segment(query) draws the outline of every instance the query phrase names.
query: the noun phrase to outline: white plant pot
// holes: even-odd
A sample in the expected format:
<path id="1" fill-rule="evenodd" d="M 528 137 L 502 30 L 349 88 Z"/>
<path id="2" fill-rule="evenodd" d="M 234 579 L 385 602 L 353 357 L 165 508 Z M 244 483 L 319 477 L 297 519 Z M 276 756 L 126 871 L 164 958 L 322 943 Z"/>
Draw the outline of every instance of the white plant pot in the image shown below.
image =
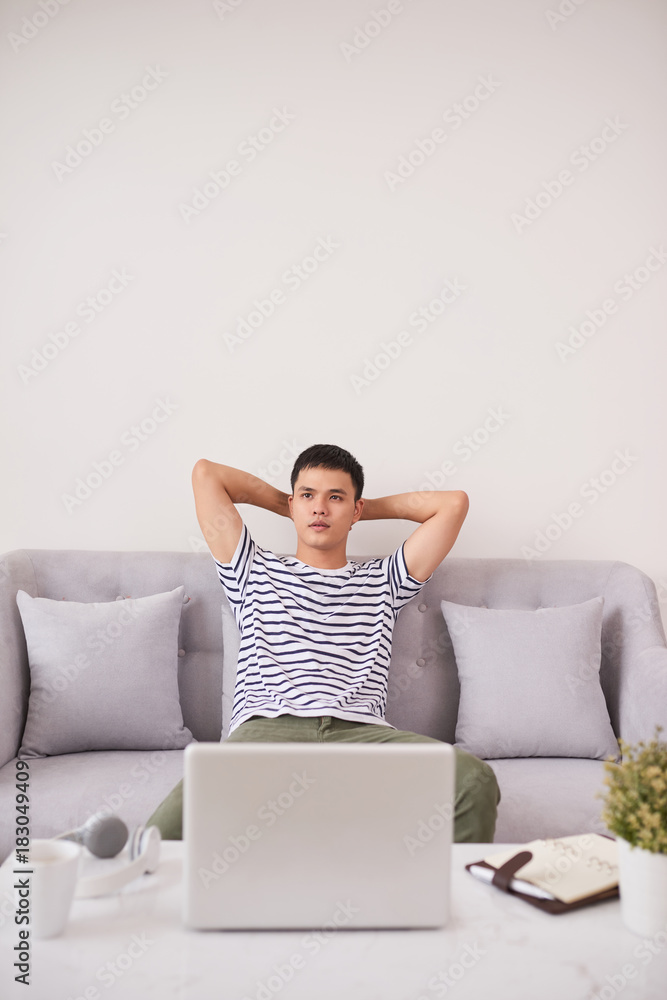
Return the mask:
<path id="1" fill-rule="evenodd" d="M 667 853 L 654 853 L 632 845 L 624 839 L 617 836 L 621 914 L 626 927 L 638 935 L 651 936 L 667 929 Z"/>

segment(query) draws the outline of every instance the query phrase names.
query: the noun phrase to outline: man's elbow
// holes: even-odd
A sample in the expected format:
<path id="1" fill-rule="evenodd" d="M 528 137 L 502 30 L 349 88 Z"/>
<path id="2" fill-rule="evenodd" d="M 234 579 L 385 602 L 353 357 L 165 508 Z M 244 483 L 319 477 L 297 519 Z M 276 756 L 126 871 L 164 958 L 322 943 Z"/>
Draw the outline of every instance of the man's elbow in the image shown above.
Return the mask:
<path id="1" fill-rule="evenodd" d="M 202 458 L 194 464 L 191 475 L 191 479 L 192 485 L 195 490 L 211 481 L 211 477 L 215 472 L 216 468 L 215 464 L 209 460 Z"/>
<path id="2" fill-rule="evenodd" d="M 200 458 L 194 465 L 192 471 L 193 478 L 204 476 L 214 468 L 214 463 L 204 458 Z"/>
<path id="3" fill-rule="evenodd" d="M 441 496 L 441 503 L 436 513 L 440 517 L 444 517 L 448 524 L 456 522 L 460 528 L 467 516 L 469 505 L 469 499 L 467 493 L 461 490 L 452 490 L 450 491 L 442 491 Z"/>
<path id="4" fill-rule="evenodd" d="M 461 490 L 452 491 L 452 499 L 456 509 L 464 517 L 466 516 L 469 508 L 469 498 L 466 492 Z"/>

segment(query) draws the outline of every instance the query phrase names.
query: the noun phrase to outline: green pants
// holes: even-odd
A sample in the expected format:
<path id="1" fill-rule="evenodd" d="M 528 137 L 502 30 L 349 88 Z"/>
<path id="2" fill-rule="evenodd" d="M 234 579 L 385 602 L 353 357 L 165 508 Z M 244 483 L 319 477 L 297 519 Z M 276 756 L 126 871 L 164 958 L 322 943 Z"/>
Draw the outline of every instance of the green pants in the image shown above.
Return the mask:
<path id="1" fill-rule="evenodd" d="M 329 716 L 308 717 L 285 715 L 271 718 L 255 715 L 236 728 L 228 737 L 228 741 L 377 743 L 382 742 L 441 742 L 430 737 L 373 723 L 353 722 Z M 484 843 L 493 841 L 497 810 L 500 794 L 495 775 L 490 766 L 473 755 L 454 746 L 456 761 L 456 776 L 454 824 L 454 842 Z M 164 840 L 182 840 L 183 781 L 181 780 L 148 819 L 146 825 L 157 825 Z"/>

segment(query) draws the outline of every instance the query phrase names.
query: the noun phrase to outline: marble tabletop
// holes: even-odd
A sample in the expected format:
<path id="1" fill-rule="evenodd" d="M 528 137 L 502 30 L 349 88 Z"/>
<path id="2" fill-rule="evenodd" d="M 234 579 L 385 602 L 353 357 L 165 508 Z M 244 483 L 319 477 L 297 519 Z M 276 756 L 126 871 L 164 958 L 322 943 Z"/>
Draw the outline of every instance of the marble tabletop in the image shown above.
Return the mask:
<path id="1" fill-rule="evenodd" d="M 115 1000 L 274 1000 L 435 1000 L 442 997 L 506 1000 L 661 1000 L 667 998 L 667 927 L 653 938 L 642 938 L 623 927 L 619 900 L 610 900 L 554 917 L 475 879 L 463 867 L 489 853 L 490 844 L 460 844 L 453 847 L 451 919 L 443 929 L 410 930 L 246 931 L 196 931 L 184 929 L 181 917 L 182 844 L 164 841 L 158 872 L 143 876 L 111 897 L 74 900 L 66 931 L 58 938 L 32 942 L 29 989 L 13 980 L 17 929 L 13 920 L 13 896 L 6 880 L 0 886 L 0 996 L 5 1000 Z M 493 844 L 493 852 L 516 846 Z"/>

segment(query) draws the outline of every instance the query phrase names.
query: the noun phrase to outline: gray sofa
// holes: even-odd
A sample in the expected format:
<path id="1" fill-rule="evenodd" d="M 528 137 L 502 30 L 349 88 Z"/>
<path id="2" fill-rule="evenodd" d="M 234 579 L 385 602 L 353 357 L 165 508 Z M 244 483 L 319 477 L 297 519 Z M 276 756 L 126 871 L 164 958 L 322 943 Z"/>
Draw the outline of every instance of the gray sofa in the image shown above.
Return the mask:
<path id="1" fill-rule="evenodd" d="M 440 606 L 441 599 L 473 607 L 531 610 L 577 604 L 603 596 L 601 684 L 614 733 L 629 742 L 651 737 L 656 722 L 667 727 L 667 646 L 654 583 L 642 572 L 623 562 L 446 558 L 417 597 L 402 609 L 395 624 L 386 718 L 394 725 L 454 743 L 460 687 L 452 642 Z M 239 639 L 239 633 L 209 553 L 16 550 L 1 557 L 0 568 L 0 862 L 14 846 L 16 760 L 26 719 L 30 682 L 26 640 L 15 596 L 20 588 L 33 597 L 90 603 L 163 593 L 183 585 L 188 599 L 182 610 L 179 635 L 178 686 L 184 722 L 198 741 L 217 741 L 228 733 Z M 98 809 L 117 812 L 130 827 L 144 821 L 182 775 L 183 750 L 97 750 L 30 759 L 30 822 L 32 837 L 47 837 L 77 826 Z M 495 841 L 502 843 L 602 830 L 599 801 L 594 794 L 602 788 L 603 760 L 533 756 L 490 759 L 502 792 Z M 488 671 L 494 671 L 493 652 L 489 650 Z"/>

